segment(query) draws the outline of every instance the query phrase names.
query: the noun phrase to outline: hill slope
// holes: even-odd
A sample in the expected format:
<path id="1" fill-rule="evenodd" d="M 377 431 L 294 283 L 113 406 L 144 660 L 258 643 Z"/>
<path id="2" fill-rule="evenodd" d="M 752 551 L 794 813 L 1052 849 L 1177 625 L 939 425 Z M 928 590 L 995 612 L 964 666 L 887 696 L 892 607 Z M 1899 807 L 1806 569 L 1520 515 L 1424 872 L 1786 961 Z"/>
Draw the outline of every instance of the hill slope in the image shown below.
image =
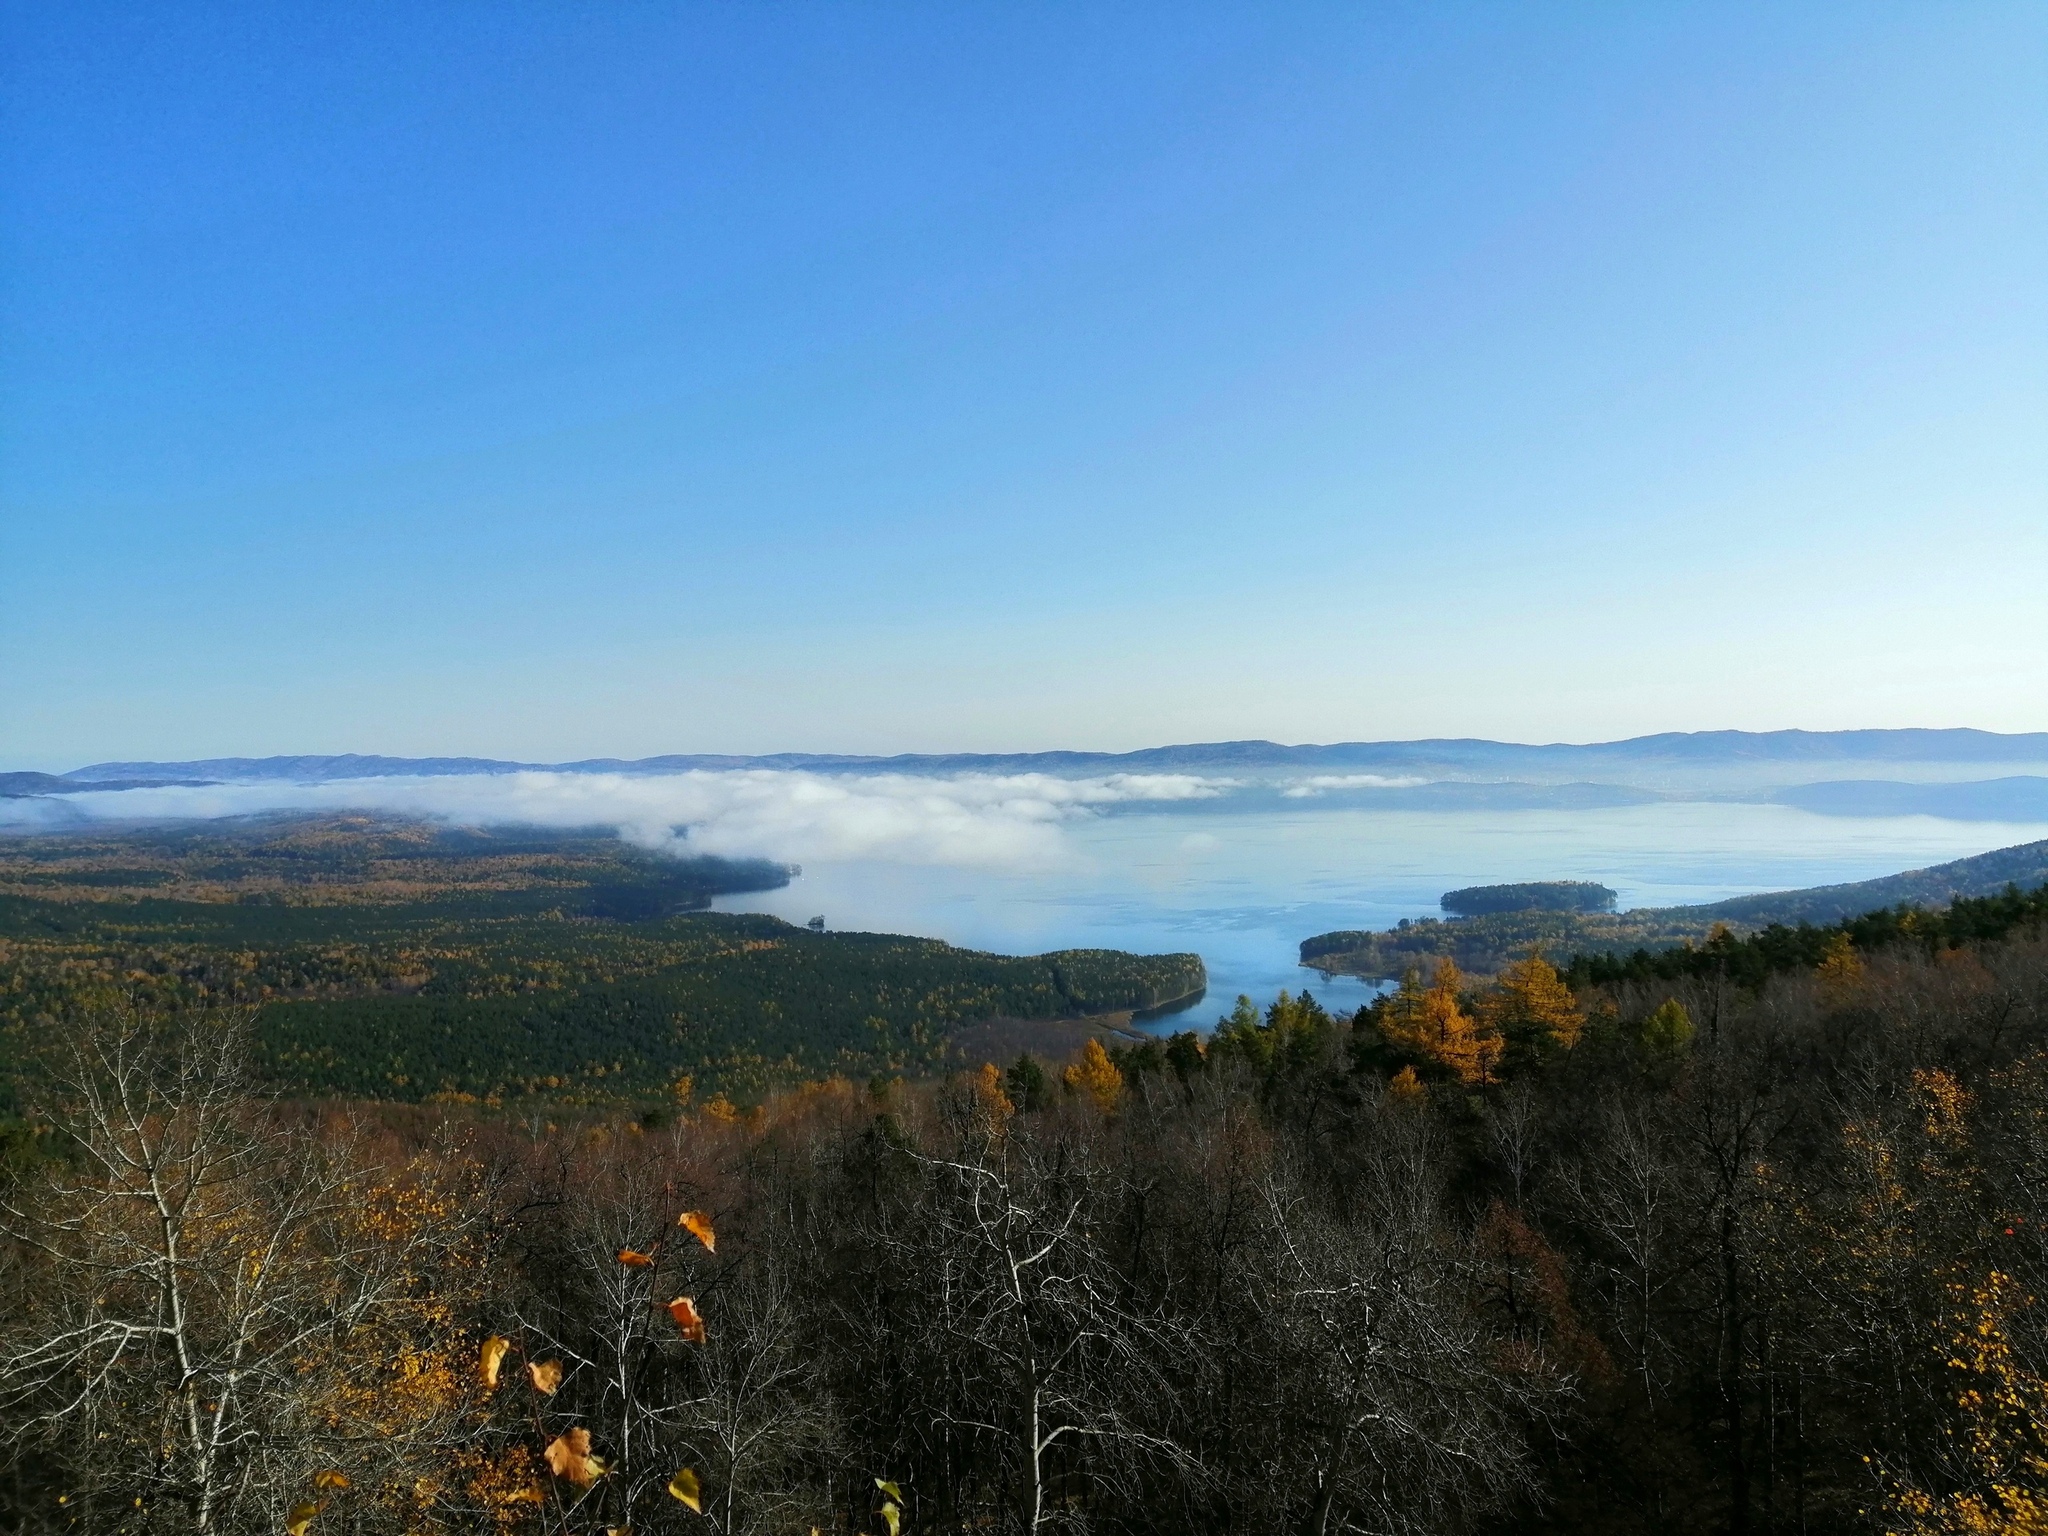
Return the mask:
<path id="1" fill-rule="evenodd" d="M 1553 955 L 1622 953 L 1638 948 L 1655 949 L 1704 939 L 1720 924 L 1742 933 L 1775 924 L 1824 923 L 1904 904 L 1938 908 L 1957 896 L 1990 896 L 2013 884 L 2025 889 L 2048 883 L 2048 841 L 2039 841 L 1868 881 L 1734 898 L 1707 905 L 1636 909 L 1616 914 L 1522 911 L 1444 920 L 1425 917 L 1386 931 L 1335 931 L 1302 941 L 1301 962 L 1329 972 L 1377 978 L 1395 977 L 1434 956 L 1447 955 L 1468 971 L 1487 975 L 1533 944 Z"/>

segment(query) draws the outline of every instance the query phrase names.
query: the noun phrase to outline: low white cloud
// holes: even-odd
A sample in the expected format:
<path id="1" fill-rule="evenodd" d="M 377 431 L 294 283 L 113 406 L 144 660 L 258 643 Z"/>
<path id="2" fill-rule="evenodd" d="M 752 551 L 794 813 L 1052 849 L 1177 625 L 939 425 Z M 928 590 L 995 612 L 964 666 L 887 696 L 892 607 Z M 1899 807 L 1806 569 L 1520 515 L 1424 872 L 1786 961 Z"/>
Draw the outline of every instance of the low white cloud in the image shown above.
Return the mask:
<path id="1" fill-rule="evenodd" d="M 1041 774 L 922 777 L 907 775 L 829 775 L 772 769 L 654 775 L 594 774 L 536 771 L 497 775 L 366 778 L 309 783 L 259 782 L 87 792 L 45 801 L 0 802 L 19 809 L 0 822 L 23 830 L 87 818 L 97 822 L 206 819 L 263 812 L 364 810 L 419 816 L 461 825 L 606 826 L 644 848 L 798 862 L 849 859 L 993 867 L 1050 864 L 1068 856 L 1062 825 L 1110 806 L 1198 801 L 1226 793 L 1235 781 L 1182 774 L 1129 774 L 1073 779 Z"/>
<path id="2" fill-rule="evenodd" d="M 1353 774 L 1349 775 L 1321 775 L 1308 777 L 1294 782 L 1281 793 L 1287 798 L 1311 798 L 1333 790 L 1402 788 L 1417 786 L 1428 781 L 1417 777 L 1394 777 L 1371 774 Z"/>

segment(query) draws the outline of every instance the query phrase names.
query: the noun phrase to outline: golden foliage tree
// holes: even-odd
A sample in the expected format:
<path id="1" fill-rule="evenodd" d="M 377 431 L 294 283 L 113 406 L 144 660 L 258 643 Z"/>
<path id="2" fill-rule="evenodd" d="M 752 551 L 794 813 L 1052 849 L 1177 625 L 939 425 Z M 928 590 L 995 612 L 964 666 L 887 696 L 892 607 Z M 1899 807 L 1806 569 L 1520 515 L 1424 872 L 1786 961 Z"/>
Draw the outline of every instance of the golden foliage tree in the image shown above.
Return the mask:
<path id="1" fill-rule="evenodd" d="M 2035 1303 L 2010 1276 L 1994 1268 L 1978 1284 L 1956 1287 L 1959 1303 L 1946 1364 L 1963 1379 L 1955 1400 L 1961 1414 L 1961 1450 L 1970 1485 L 1939 1495 L 1907 1480 L 1894 1484 L 1889 1531 L 1895 1536 L 2048 1536 L 2048 1381 L 2018 1360 L 2011 1337 L 2014 1316 Z"/>
<path id="2" fill-rule="evenodd" d="M 1124 1085 L 1123 1075 L 1106 1051 L 1099 1040 L 1091 1037 L 1085 1044 L 1076 1061 L 1066 1068 L 1062 1079 L 1069 1090 L 1086 1093 L 1106 1112 L 1114 1109 L 1122 1096 Z"/>
<path id="3" fill-rule="evenodd" d="M 1586 1019 L 1569 986 L 1540 953 L 1533 952 L 1506 967 L 1485 1003 L 1482 1014 L 1493 1029 L 1508 1039 L 1542 1048 L 1571 1049 L 1578 1043 Z"/>
<path id="4" fill-rule="evenodd" d="M 1847 933 L 1837 933 L 1827 943 L 1815 973 L 1824 993 L 1832 1001 L 1841 1001 L 1851 992 L 1864 975 L 1864 966 Z"/>
<path id="5" fill-rule="evenodd" d="M 1450 1069 L 1462 1084 L 1473 1085 L 1491 1082 L 1506 1043 L 1490 1022 L 1466 1012 L 1461 1001 L 1464 979 L 1453 959 L 1441 958 L 1430 983 L 1423 987 L 1416 973 L 1410 971 L 1391 1000 L 1382 1027 L 1391 1043 Z"/>

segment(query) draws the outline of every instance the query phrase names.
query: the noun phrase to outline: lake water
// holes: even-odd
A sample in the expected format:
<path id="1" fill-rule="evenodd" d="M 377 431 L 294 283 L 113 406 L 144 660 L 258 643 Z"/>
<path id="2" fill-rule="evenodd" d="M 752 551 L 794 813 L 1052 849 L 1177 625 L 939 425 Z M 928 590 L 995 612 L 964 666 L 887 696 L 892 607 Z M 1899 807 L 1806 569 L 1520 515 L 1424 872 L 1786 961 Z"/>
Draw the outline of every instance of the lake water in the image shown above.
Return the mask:
<path id="1" fill-rule="evenodd" d="M 798 923 L 822 914 L 831 928 L 926 935 L 976 949 L 1019 954 L 1074 947 L 1199 952 L 1209 970 L 1208 994 L 1163 1027 L 1208 1024 L 1242 992 L 1264 1005 L 1280 990 L 1308 987 L 1329 1006 L 1349 1009 L 1370 998 L 1372 987 L 1347 978 L 1325 981 L 1296 962 L 1301 939 L 1336 928 L 1385 928 L 1403 917 L 1437 915 L 1439 894 L 1464 885 L 1543 879 L 1595 879 L 1617 890 L 1623 908 L 1713 901 L 1735 895 L 1872 878 L 2048 837 L 2048 824 L 1820 816 L 1786 807 L 1700 802 L 1664 802 L 1645 806 L 1581 811 L 1380 811 L 1361 809 L 1141 812 L 1096 816 L 1067 824 L 1065 860 L 1025 873 L 874 862 L 814 862 L 785 890 L 718 899 L 720 910 L 770 913 Z"/>

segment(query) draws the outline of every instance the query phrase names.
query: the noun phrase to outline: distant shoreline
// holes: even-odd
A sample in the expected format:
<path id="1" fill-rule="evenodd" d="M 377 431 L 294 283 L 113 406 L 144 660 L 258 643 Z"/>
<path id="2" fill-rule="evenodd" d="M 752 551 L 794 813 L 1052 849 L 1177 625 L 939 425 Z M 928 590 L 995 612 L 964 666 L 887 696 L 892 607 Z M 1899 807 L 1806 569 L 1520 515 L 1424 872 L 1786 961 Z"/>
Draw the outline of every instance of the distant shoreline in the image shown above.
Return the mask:
<path id="1" fill-rule="evenodd" d="M 1622 954 L 1639 948 L 1652 951 L 1705 940 L 1719 926 L 1741 935 L 1775 924 L 1823 924 L 1902 905 L 1942 907 L 1955 898 L 1993 895 L 2011 886 L 2026 888 L 2048 883 L 2048 839 L 1872 880 L 1739 897 L 1702 905 L 1638 909 L 1614 914 L 1530 910 L 1457 918 L 1421 918 L 1381 931 L 1336 930 L 1302 941 L 1301 962 L 1325 974 L 1389 981 L 1438 957 L 1450 957 L 1467 972 L 1486 976 L 1533 947 L 1557 959 L 1573 954 Z"/>

